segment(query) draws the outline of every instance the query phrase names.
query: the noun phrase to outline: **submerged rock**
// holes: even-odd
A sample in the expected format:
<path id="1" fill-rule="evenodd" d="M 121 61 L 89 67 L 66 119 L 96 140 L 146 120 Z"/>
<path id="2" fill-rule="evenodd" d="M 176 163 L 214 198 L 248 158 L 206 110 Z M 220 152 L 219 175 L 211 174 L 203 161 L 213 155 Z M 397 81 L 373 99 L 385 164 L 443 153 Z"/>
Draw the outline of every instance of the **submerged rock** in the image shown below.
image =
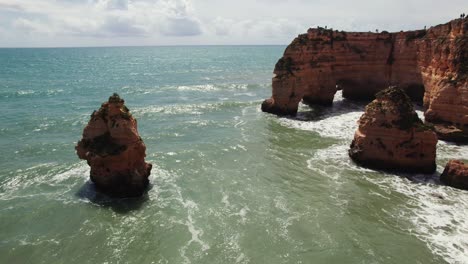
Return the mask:
<path id="1" fill-rule="evenodd" d="M 432 128 L 424 125 L 417 115 L 413 108 L 410 98 L 399 88 L 391 87 L 376 94 L 376 99 L 366 106 L 365 112 L 358 121 L 359 126 L 350 147 L 349 154 L 352 159 L 357 163 L 366 167 L 400 171 L 430 173 L 434 172 L 436 168 L 435 157 L 436 159 L 436 151 L 437 137 Z"/>
<path id="2" fill-rule="evenodd" d="M 299 103 L 327 105 L 332 104 L 334 95 L 338 89 L 342 89 L 344 98 L 360 100 L 372 100 L 377 92 L 391 85 L 395 85 L 401 88 L 414 100 L 423 102 L 428 109 L 425 114 L 426 120 L 436 124 L 443 123 L 457 127 L 460 133 L 452 133 L 450 137 L 441 137 L 448 140 L 454 140 L 463 135 L 468 137 L 468 18 L 463 18 L 422 30 L 389 33 L 384 30 L 380 33 L 362 32 L 346 32 L 323 28 L 310 29 L 293 40 L 275 66 L 272 82 L 272 96 L 263 102 L 262 111 L 282 115 L 296 115 Z"/>
<path id="3" fill-rule="evenodd" d="M 462 161 L 456 160 L 450 160 L 447 164 L 440 178 L 441 181 L 449 186 L 450 186 L 461 189 L 468 190 L 468 164 L 464 164 Z"/>
<path id="4" fill-rule="evenodd" d="M 128 108 L 124 104 L 124 100 L 114 93 L 107 102 L 103 103 L 98 111 L 94 111 L 88 124 L 83 131 L 82 139 L 77 144 L 76 149 L 78 157 L 85 160 L 91 168 L 90 177 L 98 189 L 112 196 L 121 197 L 133 197 L 142 195 L 148 186 L 149 182 L 148 178 L 151 171 L 152 165 L 144 161 L 145 155 L 146 147 L 138 133 L 137 128 L 137 123 L 130 113 Z"/>

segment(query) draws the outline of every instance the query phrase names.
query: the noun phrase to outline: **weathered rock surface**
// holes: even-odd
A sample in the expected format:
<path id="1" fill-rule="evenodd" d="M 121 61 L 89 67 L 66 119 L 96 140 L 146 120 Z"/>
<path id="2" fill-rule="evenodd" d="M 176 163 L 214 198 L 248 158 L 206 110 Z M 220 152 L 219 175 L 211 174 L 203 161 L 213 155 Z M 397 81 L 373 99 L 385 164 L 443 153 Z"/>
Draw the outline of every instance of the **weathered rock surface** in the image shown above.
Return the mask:
<path id="1" fill-rule="evenodd" d="M 444 140 L 462 143 L 467 143 L 468 141 L 468 132 L 466 129 L 466 127 L 462 129 L 455 126 L 450 123 L 446 122 L 438 122 L 440 123 L 435 123 L 433 124 L 435 132 L 437 133 L 439 139 Z M 431 124 L 431 122 L 427 122 L 425 123 Z"/>
<path id="2" fill-rule="evenodd" d="M 442 174 L 441 175 L 440 180 L 444 183 L 450 186 L 461 189 L 468 190 L 468 164 L 464 164 L 462 161 L 456 160 L 450 160 L 447 164 Z"/>
<path id="3" fill-rule="evenodd" d="M 76 147 L 78 158 L 86 160 L 91 169 L 90 177 L 98 189 L 110 195 L 118 197 L 133 197 L 142 195 L 146 189 L 149 183 L 148 177 L 151 171 L 152 165 L 144 161 L 145 155 L 146 147 L 138 133 L 137 128 L 137 123 L 130 113 L 123 100 L 116 93 L 109 98 L 108 102 L 103 103 L 98 111 L 94 111 L 88 124 L 84 129 L 82 138 L 78 143 Z"/>
<path id="4" fill-rule="evenodd" d="M 411 172 L 433 173 L 436 168 L 435 157 L 436 159 L 436 151 L 437 137 L 430 127 L 424 125 L 415 112 L 411 101 L 404 91 L 398 88 L 391 87 L 376 94 L 376 99 L 366 106 L 365 112 L 358 121 L 359 126 L 356 132 L 349 151 L 350 157 L 357 163 L 364 166 L 372 168 Z"/>
<path id="5" fill-rule="evenodd" d="M 299 103 L 328 105 L 332 103 L 334 95 L 338 89 L 342 89 L 344 98 L 367 100 L 374 98 L 375 93 L 390 86 L 395 85 L 403 89 L 414 100 L 423 101 L 428 110 L 425 114 L 427 122 L 455 126 L 464 133 L 468 133 L 468 18 L 454 20 L 448 23 L 425 30 L 391 33 L 384 31 L 380 33 L 346 32 L 323 28 L 309 29 L 307 34 L 299 35 L 286 49 L 283 56 L 277 63 L 274 70 L 275 76 L 272 81 L 272 97 L 264 101 L 262 105 L 263 111 L 281 115 L 294 115 L 297 111 Z"/>

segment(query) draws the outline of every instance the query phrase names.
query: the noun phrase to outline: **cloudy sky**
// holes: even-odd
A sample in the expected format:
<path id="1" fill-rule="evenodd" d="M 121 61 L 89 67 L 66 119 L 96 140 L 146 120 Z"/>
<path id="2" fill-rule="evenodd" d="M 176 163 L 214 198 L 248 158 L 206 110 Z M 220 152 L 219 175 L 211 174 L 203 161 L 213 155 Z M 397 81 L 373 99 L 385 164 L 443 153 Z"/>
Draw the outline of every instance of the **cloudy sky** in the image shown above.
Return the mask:
<path id="1" fill-rule="evenodd" d="M 468 2 L 464 0 L 278 0 L 96 0 L 0 0 L 0 47 L 95 46 L 156 45 L 274 44 L 288 44 L 296 34 L 305 32 L 307 28 L 319 25 L 341 30 L 367 31 L 376 29 L 394 31 L 422 28 L 426 25 L 436 25 L 457 17 L 464 11 L 468 14 Z"/>

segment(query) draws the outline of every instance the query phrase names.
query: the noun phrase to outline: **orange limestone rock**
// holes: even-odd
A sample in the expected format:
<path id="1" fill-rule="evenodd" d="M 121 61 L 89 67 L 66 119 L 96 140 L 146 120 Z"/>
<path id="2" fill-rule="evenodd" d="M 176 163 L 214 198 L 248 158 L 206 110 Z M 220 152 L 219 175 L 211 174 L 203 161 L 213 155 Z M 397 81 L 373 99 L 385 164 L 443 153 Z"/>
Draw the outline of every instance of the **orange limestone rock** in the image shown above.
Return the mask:
<path id="1" fill-rule="evenodd" d="M 468 165 L 463 163 L 462 161 L 456 160 L 450 160 L 447 164 L 440 178 L 441 181 L 446 184 L 453 187 L 461 189 L 468 190 Z"/>
<path id="2" fill-rule="evenodd" d="M 421 70 L 422 78 L 425 89 L 424 104 L 427 109 L 425 113 L 425 118 L 426 122 L 433 123 L 436 131 L 440 139 L 464 142 L 468 142 L 468 18 L 463 19 L 458 19 L 446 24 L 435 27 L 429 30 L 427 37 L 418 42 L 418 66 Z"/>
<path id="3" fill-rule="evenodd" d="M 274 70 L 275 75 L 272 81 L 272 97 L 264 101 L 262 105 L 263 111 L 281 115 L 295 115 L 301 100 L 307 104 L 317 104 L 328 105 L 332 103 L 334 95 L 338 89 L 342 89 L 344 98 L 367 100 L 374 98 L 375 93 L 390 86 L 395 85 L 403 89 L 413 100 L 422 101 L 427 108 L 426 120 L 438 124 L 451 125 L 468 134 L 468 23 L 468 18 L 454 20 L 446 24 L 436 26 L 426 30 L 391 33 L 384 31 L 377 33 L 335 31 L 323 28 L 309 29 L 307 33 L 298 36 L 286 49 L 283 56 L 277 63 Z"/>
<path id="4" fill-rule="evenodd" d="M 435 157 L 436 159 L 436 151 L 437 137 L 430 127 L 424 125 L 417 115 L 413 108 L 410 98 L 399 88 L 391 87 L 376 94 L 376 99 L 366 106 L 365 112 L 358 121 L 359 127 L 351 144 L 349 152 L 350 157 L 357 163 L 370 168 L 395 170 L 400 171 L 430 173 L 434 172 L 436 168 Z"/>
<path id="5" fill-rule="evenodd" d="M 133 197 L 142 195 L 146 189 L 149 183 L 148 177 L 149 177 L 152 165 L 144 161 L 145 155 L 146 147 L 138 133 L 137 128 L 137 123 L 130 113 L 128 108 L 124 104 L 124 100 L 120 98 L 116 93 L 109 98 L 108 102 L 103 103 L 98 111 L 94 111 L 88 124 L 84 129 L 82 138 L 78 143 L 76 147 L 78 158 L 86 160 L 91 169 L 90 177 L 98 189 L 112 196 L 121 197 Z"/>

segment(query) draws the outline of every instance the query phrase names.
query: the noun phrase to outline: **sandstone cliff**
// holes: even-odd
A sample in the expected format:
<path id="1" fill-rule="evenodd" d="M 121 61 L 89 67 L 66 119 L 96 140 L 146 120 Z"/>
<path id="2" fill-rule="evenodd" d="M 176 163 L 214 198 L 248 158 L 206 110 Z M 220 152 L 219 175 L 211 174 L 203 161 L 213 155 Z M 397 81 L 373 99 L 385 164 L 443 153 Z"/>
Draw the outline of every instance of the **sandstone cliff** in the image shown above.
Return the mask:
<path id="1" fill-rule="evenodd" d="M 337 89 L 342 89 L 344 97 L 354 99 L 373 99 L 375 93 L 392 85 L 396 85 L 404 90 L 414 100 L 423 101 L 427 109 L 426 120 L 438 124 L 452 125 L 468 134 L 468 18 L 455 20 L 426 30 L 391 33 L 384 31 L 380 33 L 346 32 L 321 28 L 309 29 L 307 34 L 299 35 L 286 49 L 283 56 L 277 63 L 274 70 L 275 76 L 272 82 L 272 97 L 262 103 L 262 111 L 283 115 L 296 114 L 300 100 L 307 104 L 331 104 Z"/>
<path id="2" fill-rule="evenodd" d="M 76 147 L 77 153 L 80 159 L 88 160 L 86 161 L 91 168 L 90 177 L 98 189 L 113 196 L 122 197 L 130 197 L 142 195 L 149 183 L 148 179 L 152 166 L 144 161 L 146 147 L 138 133 L 137 128 L 137 123 L 130 113 L 123 100 L 116 94 L 109 98 L 108 102 L 103 103 L 101 107 L 98 111 L 94 111 L 88 124 L 84 129 L 82 138 Z"/>
<path id="3" fill-rule="evenodd" d="M 413 108 L 410 98 L 401 89 L 392 87 L 377 93 L 376 99 L 366 106 L 365 112 L 358 121 L 359 127 L 352 142 L 349 152 L 350 157 L 357 163 L 367 167 L 381 169 L 388 169 L 401 171 L 431 173 L 435 171 L 436 167 L 435 163 L 437 138 L 436 134 L 419 119 Z"/>
<path id="4" fill-rule="evenodd" d="M 456 188 L 468 190 L 468 165 L 463 163 L 462 161 L 456 160 L 450 160 L 447 164 L 440 178 L 442 182 L 448 185 Z"/>

